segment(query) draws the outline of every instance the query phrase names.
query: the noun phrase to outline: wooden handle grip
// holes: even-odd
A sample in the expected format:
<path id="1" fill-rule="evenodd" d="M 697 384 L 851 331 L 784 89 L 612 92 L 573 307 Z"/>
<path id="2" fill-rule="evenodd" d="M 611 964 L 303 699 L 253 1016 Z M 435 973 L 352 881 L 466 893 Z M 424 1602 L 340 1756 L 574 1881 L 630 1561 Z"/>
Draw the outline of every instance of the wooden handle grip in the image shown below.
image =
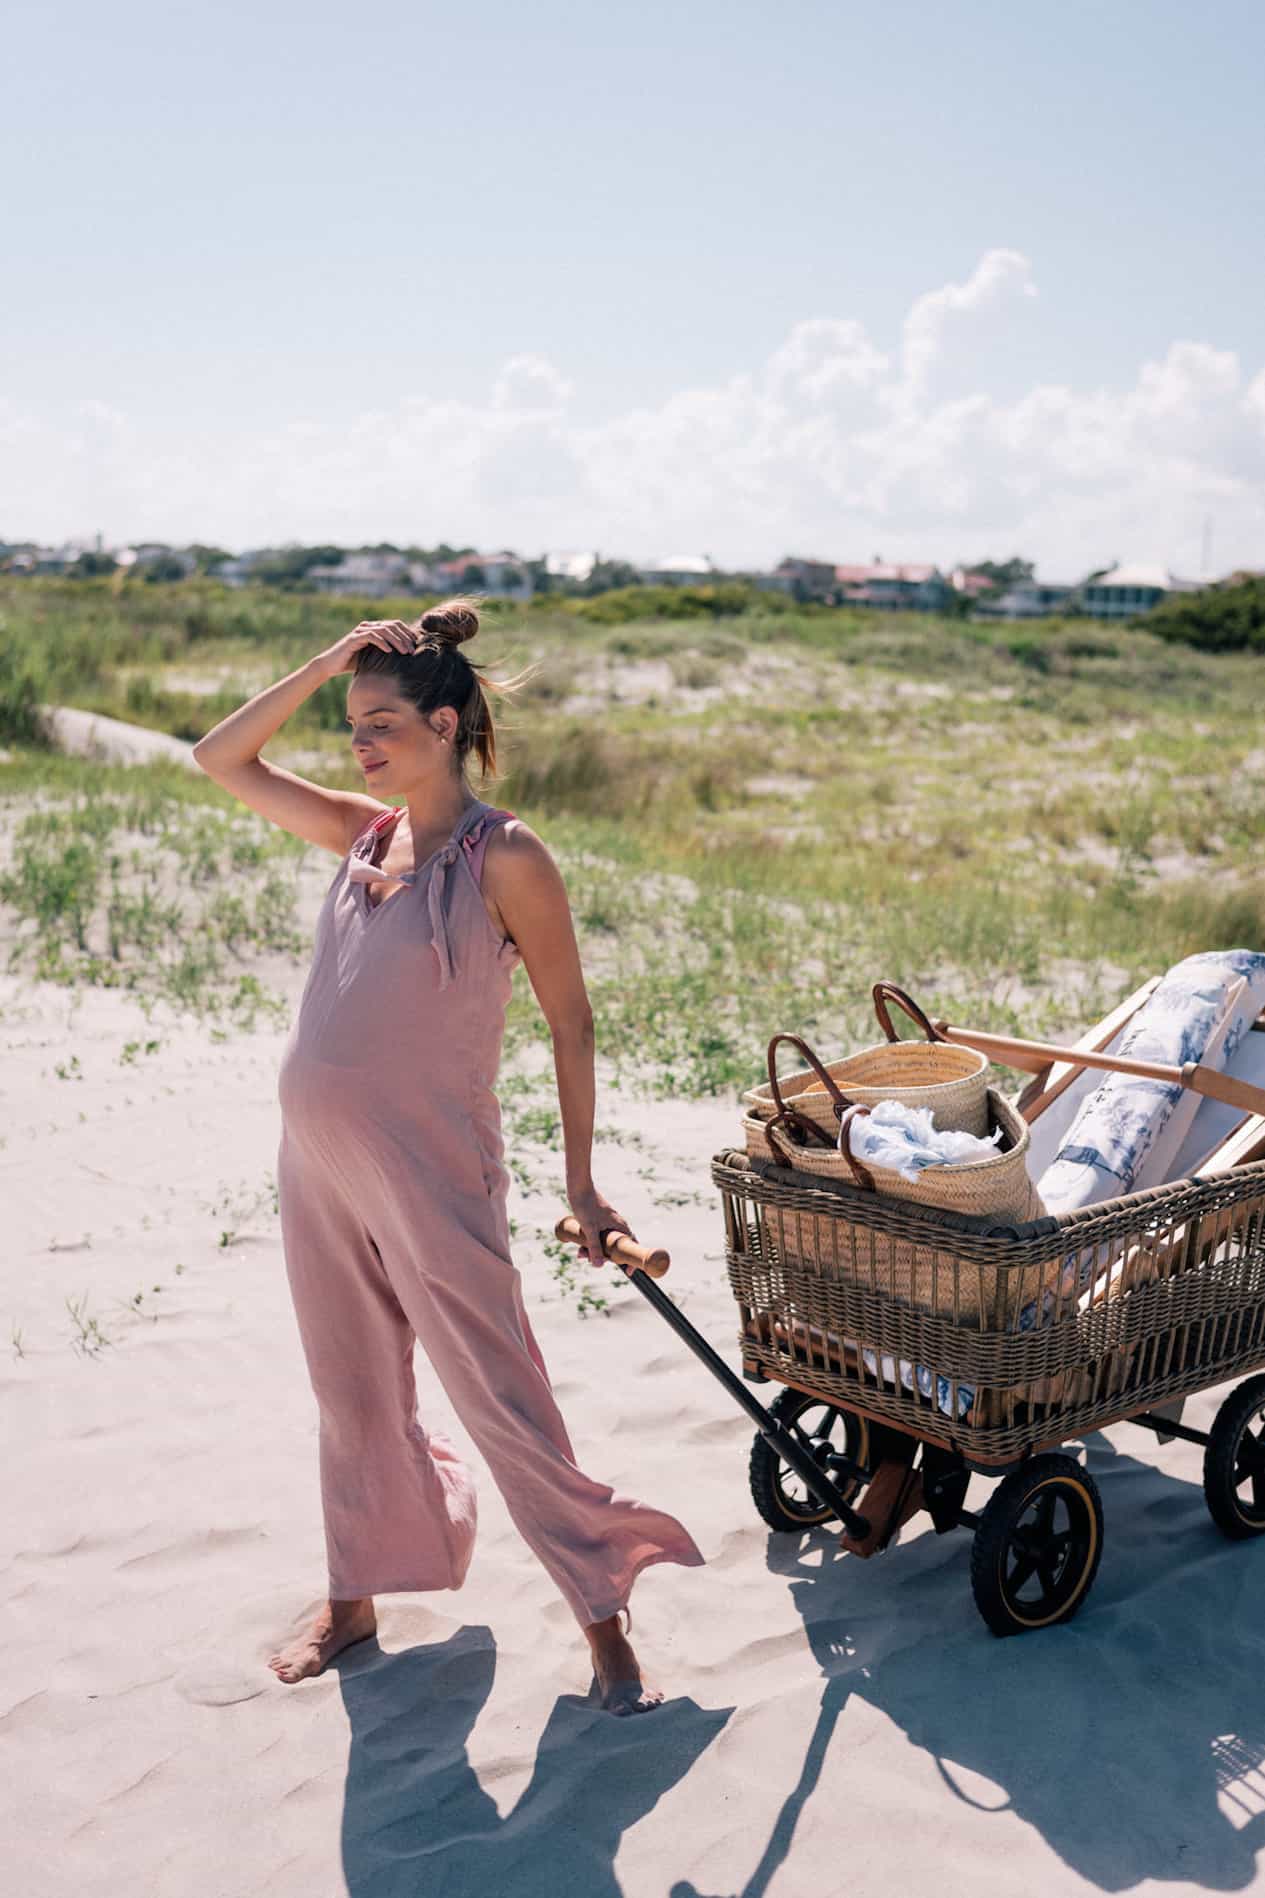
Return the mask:
<path id="1" fill-rule="evenodd" d="M 937 1030 L 947 1041 L 970 1047 L 1004 1065 L 1037 1071 L 1054 1062 L 1068 1062 L 1075 1066 L 1148 1078 L 1189 1089 L 1255 1115 L 1265 1113 L 1265 1090 L 1214 1069 L 1193 1062 L 1179 1067 L 1077 1048 L 1073 1049 L 952 1027 L 946 1023 L 936 1023 Z"/>
<path id="2" fill-rule="evenodd" d="M 649 1277 L 660 1278 L 666 1274 L 670 1265 L 670 1256 L 666 1250 L 643 1246 L 618 1229 L 608 1228 L 601 1233 L 604 1256 L 627 1273 L 642 1269 Z M 569 1214 L 560 1218 L 555 1225 L 555 1236 L 561 1241 L 584 1245 L 585 1233 L 574 1215 Z"/>

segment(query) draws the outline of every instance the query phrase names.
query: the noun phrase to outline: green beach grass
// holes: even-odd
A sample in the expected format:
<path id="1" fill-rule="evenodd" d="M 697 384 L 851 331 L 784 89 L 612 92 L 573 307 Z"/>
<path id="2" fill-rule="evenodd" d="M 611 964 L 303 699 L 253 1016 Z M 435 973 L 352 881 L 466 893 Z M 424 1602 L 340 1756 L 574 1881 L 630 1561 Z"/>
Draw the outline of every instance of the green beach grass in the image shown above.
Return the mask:
<path id="1" fill-rule="evenodd" d="M 1144 976 L 1197 949 L 1265 945 L 1265 881 L 1256 844 L 1265 762 L 1256 657 L 1199 653 L 1138 630 L 1068 622 L 1031 627 L 818 609 L 721 588 L 714 597 L 641 592 L 488 611 L 473 654 L 500 677 L 531 664 L 532 679 L 500 717 L 503 776 L 474 789 L 521 814 L 546 839 L 567 877 L 601 1050 L 623 1084 L 651 1095 L 733 1093 L 758 1078 L 769 1034 L 792 1028 L 830 1052 L 876 1038 L 868 988 L 887 975 L 954 1020 L 1045 1036 L 1078 1030 Z M 199 1012 L 216 1035 L 286 1011 L 275 972 L 311 951 L 297 906 L 302 873 L 332 875 L 334 859 L 266 824 L 200 775 L 166 763 L 127 768 L 60 756 L 40 743 L 39 704 L 79 706 L 190 739 L 365 617 L 415 617 L 418 601 L 337 601 L 305 595 L 105 581 L 0 581 L 0 792 L 8 812 L 0 888 L 10 965 L 67 985 L 109 984 Z M 361 789 L 342 725 L 349 674 L 320 689 L 266 747 L 264 756 L 326 784 Z M 525 975 L 517 978 L 506 1052 L 548 1037 Z"/>

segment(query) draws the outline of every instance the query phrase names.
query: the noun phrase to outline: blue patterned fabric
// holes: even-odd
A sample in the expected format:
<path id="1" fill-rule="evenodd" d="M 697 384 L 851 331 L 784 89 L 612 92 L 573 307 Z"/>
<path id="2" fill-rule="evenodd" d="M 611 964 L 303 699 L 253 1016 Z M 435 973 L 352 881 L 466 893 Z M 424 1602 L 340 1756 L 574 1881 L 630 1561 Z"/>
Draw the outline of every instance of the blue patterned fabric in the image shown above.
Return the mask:
<path id="1" fill-rule="evenodd" d="M 1047 1210 L 1055 1215 L 1164 1182 L 1202 1098 L 1176 1085 L 1120 1074 L 1108 1074 L 1082 1104 L 1055 1158 L 1037 1183 Z M 1190 1061 L 1224 1068 L 1265 1005 L 1265 955 L 1245 950 L 1194 954 L 1170 970 L 1120 1038 L 1116 1053 L 1181 1068 Z"/>

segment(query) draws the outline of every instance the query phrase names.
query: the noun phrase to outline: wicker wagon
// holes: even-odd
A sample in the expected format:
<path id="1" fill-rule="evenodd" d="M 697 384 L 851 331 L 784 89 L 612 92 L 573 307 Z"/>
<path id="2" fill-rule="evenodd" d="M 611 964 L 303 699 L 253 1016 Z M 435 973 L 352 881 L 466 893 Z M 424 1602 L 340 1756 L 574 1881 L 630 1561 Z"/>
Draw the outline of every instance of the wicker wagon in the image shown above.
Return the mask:
<path id="1" fill-rule="evenodd" d="M 669 1259 L 612 1231 L 603 1246 L 758 1426 L 749 1469 L 755 1506 L 772 1529 L 794 1531 L 837 1520 L 845 1547 L 863 1558 L 881 1551 L 914 1513 L 927 1511 L 938 1534 L 964 1525 L 974 1531 L 971 1583 L 980 1614 L 996 1635 L 1020 1633 L 1067 1620 L 1087 1597 L 1103 1548 L 1102 1506 L 1091 1475 L 1062 1445 L 1122 1420 L 1204 1446 L 1204 1492 L 1214 1521 L 1231 1540 L 1265 1534 L 1265 1375 L 1251 1375 L 1228 1395 L 1207 1434 L 1181 1424 L 1184 1398 L 1265 1366 L 1265 1157 L 1265 1121 L 1259 1118 L 1228 1142 L 1220 1169 L 1065 1214 L 1008 1226 L 882 1196 L 735 1148 L 715 1155 L 710 1170 L 722 1197 L 728 1277 L 740 1312 L 741 1380 L 656 1284 Z M 1101 1050 L 1154 986 L 1150 983 L 1029 1085 L 1017 1106 L 1030 1123 L 1067 1087 L 1086 1051 Z M 972 1473 L 1002 1478 L 978 1515 L 964 1506 Z M 773 1380 L 785 1387 L 766 1408 L 748 1386 Z M 558 1222 L 559 1238 L 581 1238 L 573 1217 Z"/>
<path id="2" fill-rule="evenodd" d="M 971 1579 L 979 1611 L 995 1632 L 1007 1635 L 1067 1619 L 1085 1598 L 1102 1552 L 1102 1510 L 1093 1478 L 1060 1445 L 1121 1420 L 1206 1445 L 1205 1492 L 1214 1521 L 1234 1539 L 1265 1532 L 1265 1377 L 1256 1376 L 1229 1395 L 1208 1435 L 1183 1427 L 1178 1416 L 1184 1397 L 1265 1365 L 1265 1160 L 1204 1181 L 1188 1180 L 1007 1230 L 885 1199 L 726 1151 L 711 1162 L 724 1207 L 727 1268 L 739 1311 L 743 1373 L 786 1385 L 769 1413 L 800 1438 L 864 1521 L 843 1539 L 859 1555 L 873 1555 L 918 1508 L 927 1508 L 939 1533 L 964 1524 L 976 1530 Z M 752 1496 L 770 1527 L 798 1530 L 839 1513 L 763 1434 L 751 1453 Z M 1005 1477 L 979 1516 L 963 1507 L 972 1471 Z M 910 1258 L 923 1296 L 910 1299 Z"/>

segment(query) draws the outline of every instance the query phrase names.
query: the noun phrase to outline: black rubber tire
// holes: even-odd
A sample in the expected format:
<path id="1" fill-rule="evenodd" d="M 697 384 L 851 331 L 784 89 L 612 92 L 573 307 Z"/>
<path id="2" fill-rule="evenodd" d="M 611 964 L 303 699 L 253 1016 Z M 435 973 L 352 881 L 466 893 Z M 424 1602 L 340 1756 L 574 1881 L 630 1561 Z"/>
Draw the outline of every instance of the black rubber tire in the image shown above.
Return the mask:
<path id="1" fill-rule="evenodd" d="M 1203 1480 L 1205 1497 L 1210 1514 L 1219 1529 L 1231 1540 L 1244 1540 L 1265 1533 L 1265 1424 L 1253 1435 L 1251 1425 L 1265 1417 L 1265 1373 L 1250 1378 L 1230 1393 L 1216 1414 L 1205 1450 Z M 1245 1484 L 1250 1484 L 1250 1495 L 1246 1499 L 1240 1492 Z"/>
<path id="2" fill-rule="evenodd" d="M 764 1437 L 756 1433 L 749 1461 L 749 1478 L 752 1497 L 759 1515 L 771 1529 L 793 1533 L 833 1519 L 834 1512 L 813 1498 Z M 787 1387 L 777 1394 L 768 1409 L 784 1426 L 800 1422 L 806 1414 L 816 1410 L 828 1413 L 809 1434 L 819 1434 L 822 1422 L 827 1425 L 831 1450 L 840 1451 L 861 1464 L 867 1463 L 870 1431 L 865 1420 L 824 1399 Z M 838 1477 L 834 1479 L 846 1501 L 852 1501 L 862 1486 L 859 1482 Z"/>
<path id="3" fill-rule="evenodd" d="M 1069 1620 L 1082 1605 L 1097 1572 L 1103 1545 L 1103 1513 L 1098 1489 L 1091 1476 L 1074 1458 L 1058 1451 L 1034 1456 L 1002 1480 L 984 1510 L 973 1540 L 970 1581 L 978 1610 L 993 1633 L 1001 1637 L 1028 1632 Z M 1041 1586 L 1036 1598 L 1021 1594 L 1035 1577 Z M 1066 1528 L 1055 1527 L 1060 1505 L 1067 1520 Z"/>

